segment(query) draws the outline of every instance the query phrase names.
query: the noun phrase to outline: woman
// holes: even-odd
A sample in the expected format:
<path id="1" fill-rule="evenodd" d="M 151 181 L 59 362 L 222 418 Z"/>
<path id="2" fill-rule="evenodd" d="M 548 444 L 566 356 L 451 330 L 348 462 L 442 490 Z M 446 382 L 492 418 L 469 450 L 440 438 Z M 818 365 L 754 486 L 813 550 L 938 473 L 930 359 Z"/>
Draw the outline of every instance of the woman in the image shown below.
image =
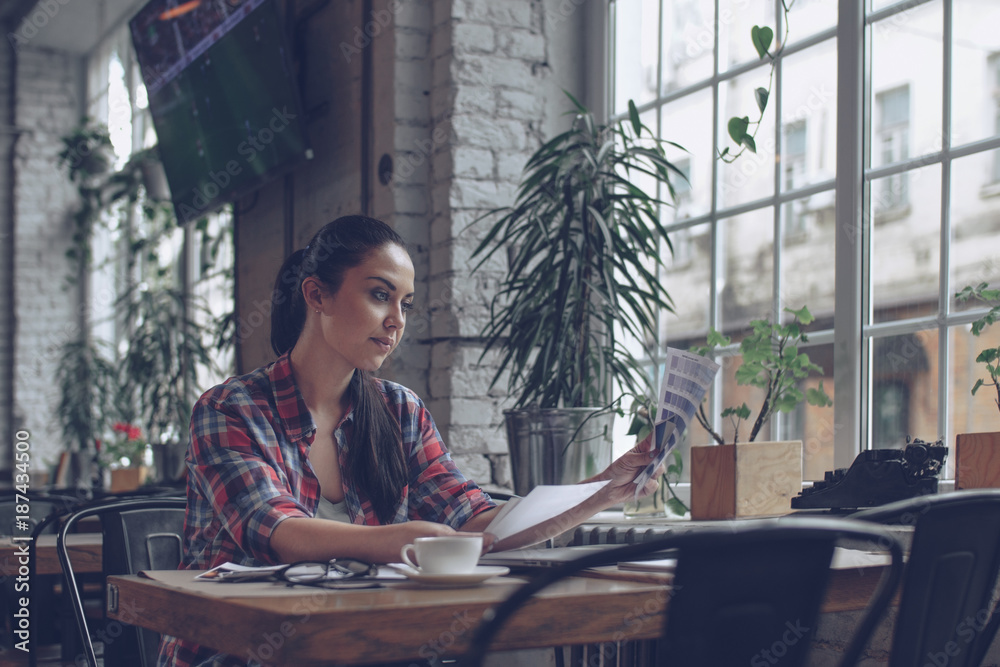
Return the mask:
<path id="1" fill-rule="evenodd" d="M 419 398 L 405 387 L 372 376 L 400 341 L 414 296 L 414 269 L 401 237 L 383 222 L 360 216 L 347 216 L 325 225 L 304 249 L 293 253 L 280 269 L 272 296 L 272 346 L 278 358 L 274 363 L 209 390 L 194 406 L 188 455 L 188 501 L 182 569 L 205 569 L 230 561 L 252 566 L 347 556 L 370 562 L 397 562 L 401 548 L 418 537 L 484 531 L 498 509 L 488 495 L 459 472 L 445 448 L 430 415 Z M 592 480 L 612 481 L 569 518 L 577 522 L 633 496 L 635 475 L 650 462 L 646 441 Z M 161 646 L 160 665 L 241 665 L 247 660 L 166 636 Z M 656 490 L 653 480 L 643 492 Z"/>

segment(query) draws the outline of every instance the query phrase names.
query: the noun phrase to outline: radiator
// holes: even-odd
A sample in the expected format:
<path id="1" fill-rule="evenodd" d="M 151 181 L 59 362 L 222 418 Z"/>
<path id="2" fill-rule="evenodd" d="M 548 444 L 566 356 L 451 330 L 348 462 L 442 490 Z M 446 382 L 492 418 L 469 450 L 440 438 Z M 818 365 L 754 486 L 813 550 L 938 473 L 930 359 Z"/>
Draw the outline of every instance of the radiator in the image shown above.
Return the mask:
<path id="1" fill-rule="evenodd" d="M 631 640 L 570 647 L 564 650 L 565 663 L 574 667 L 652 667 L 659 664 L 656 657 L 656 640 Z M 672 531 L 676 531 L 676 527 L 660 525 L 635 525 L 631 526 L 592 524 L 585 524 L 576 528 L 569 545 L 610 544 L 628 544 L 639 543 L 662 536 Z"/>

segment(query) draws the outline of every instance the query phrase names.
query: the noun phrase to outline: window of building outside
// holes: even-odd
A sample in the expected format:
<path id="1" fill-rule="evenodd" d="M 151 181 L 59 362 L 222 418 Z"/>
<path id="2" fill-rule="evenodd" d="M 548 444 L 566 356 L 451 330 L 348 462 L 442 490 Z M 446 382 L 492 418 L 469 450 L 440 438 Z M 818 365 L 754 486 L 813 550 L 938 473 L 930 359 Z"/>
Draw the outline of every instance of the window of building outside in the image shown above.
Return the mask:
<path id="1" fill-rule="evenodd" d="M 993 117 L 995 131 L 1000 134 L 1000 53 L 994 53 L 989 58 L 989 66 L 987 70 L 987 87 L 992 89 L 992 94 L 986 101 L 987 113 Z M 992 181 L 995 183 L 1000 183 L 1000 149 L 993 152 L 993 176 Z"/>
<path id="2" fill-rule="evenodd" d="M 999 416 L 986 392 L 970 393 L 981 372 L 974 360 L 980 350 L 1000 340 L 998 327 L 977 339 L 969 334 L 976 304 L 958 304 L 953 295 L 967 285 L 1000 280 L 1000 191 L 988 187 L 1000 178 L 1000 19 L 996 0 L 838 0 L 789 0 L 788 37 L 774 63 L 759 59 L 750 38 L 752 25 L 772 26 L 779 44 L 785 36 L 786 18 L 780 0 L 615 0 L 609 4 L 609 109 L 620 118 L 632 98 L 646 123 L 664 139 L 680 143 L 688 152 L 667 148 L 669 158 L 685 161 L 692 180 L 681 207 L 664 209 L 671 236 L 683 239 L 681 256 L 668 257 L 664 276 L 676 310 L 661 317 L 661 348 L 702 345 L 711 326 L 734 338 L 708 400 L 719 429 L 728 427 L 718 417 L 723 407 L 760 399 L 735 383 L 734 372 L 740 361 L 736 346 L 751 319 L 785 317 L 783 309 L 807 306 L 816 317 L 805 352 L 824 370 L 805 385 L 822 383 L 834 401 L 834 408 L 801 407 L 798 413 L 775 418 L 759 439 L 803 439 L 805 479 L 822 479 L 824 471 L 847 465 L 862 448 L 900 446 L 908 436 L 953 445 L 956 433 L 996 430 Z M 735 151 L 725 127 L 730 116 L 758 117 L 753 89 L 770 87 L 770 97 L 756 134 L 756 149 L 727 164 L 716 157 L 726 146 Z M 692 444 L 710 444 L 709 436 L 695 423 L 684 440 Z"/>
<path id="3" fill-rule="evenodd" d="M 96 225 L 92 242 L 93 256 L 90 289 L 89 319 L 93 336 L 120 351 L 128 335 L 129 323 L 122 319 L 119 301 L 132 290 L 142 290 L 159 280 L 184 293 L 189 305 L 188 314 L 202 326 L 215 326 L 217 314 L 232 312 L 234 252 L 232 241 L 232 215 L 228 208 L 189 225 L 164 229 L 162 225 L 149 223 L 140 205 L 123 202 L 104 214 L 103 224 Z M 145 91 L 126 24 L 97 46 L 87 59 L 87 114 L 91 119 L 107 125 L 116 157 L 115 169 L 120 169 L 135 152 L 156 145 L 156 137 Z M 233 349 L 216 350 L 216 371 L 201 367 L 197 369 L 199 386 L 206 388 L 224 379 L 233 365 Z M 148 240 L 153 252 L 134 253 L 127 242 L 129 237 Z M 204 341 L 211 348 L 215 341 Z"/>

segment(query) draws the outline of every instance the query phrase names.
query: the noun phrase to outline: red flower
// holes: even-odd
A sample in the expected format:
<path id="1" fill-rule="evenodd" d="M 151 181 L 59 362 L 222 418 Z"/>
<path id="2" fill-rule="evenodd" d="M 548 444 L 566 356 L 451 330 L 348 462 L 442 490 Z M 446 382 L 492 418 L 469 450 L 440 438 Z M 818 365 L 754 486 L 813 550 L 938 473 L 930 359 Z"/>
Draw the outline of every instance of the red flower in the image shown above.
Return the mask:
<path id="1" fill-rule="evenodd" d="M 138 427 L 129 425 L 127 429 L 127 437 L 129 441 L 135 441 L 141 439 L 141 429 Z"/>

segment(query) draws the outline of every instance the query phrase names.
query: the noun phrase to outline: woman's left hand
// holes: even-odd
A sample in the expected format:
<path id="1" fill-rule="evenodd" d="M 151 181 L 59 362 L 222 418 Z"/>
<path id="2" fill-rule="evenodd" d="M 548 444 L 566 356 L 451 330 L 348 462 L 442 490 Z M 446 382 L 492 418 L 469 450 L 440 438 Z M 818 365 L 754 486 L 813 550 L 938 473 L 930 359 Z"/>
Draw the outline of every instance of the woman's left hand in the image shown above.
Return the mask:
<path id="1" fill-rule="evenodd" d="M 634 447 L 617 459 L 602 473 L 587 481 L 611 480 L 604 490 L 610 505 L 633 500 L 635 496 L 636 485 L 634 481 L 637 475 L 655 458 L 656 452 L 652 447 L 652 433 Z M 665 470 L 662 463 L 647 482 L 639 494 L 640 498 L 652 494 L 658 487 L 658 480 Z"/>

